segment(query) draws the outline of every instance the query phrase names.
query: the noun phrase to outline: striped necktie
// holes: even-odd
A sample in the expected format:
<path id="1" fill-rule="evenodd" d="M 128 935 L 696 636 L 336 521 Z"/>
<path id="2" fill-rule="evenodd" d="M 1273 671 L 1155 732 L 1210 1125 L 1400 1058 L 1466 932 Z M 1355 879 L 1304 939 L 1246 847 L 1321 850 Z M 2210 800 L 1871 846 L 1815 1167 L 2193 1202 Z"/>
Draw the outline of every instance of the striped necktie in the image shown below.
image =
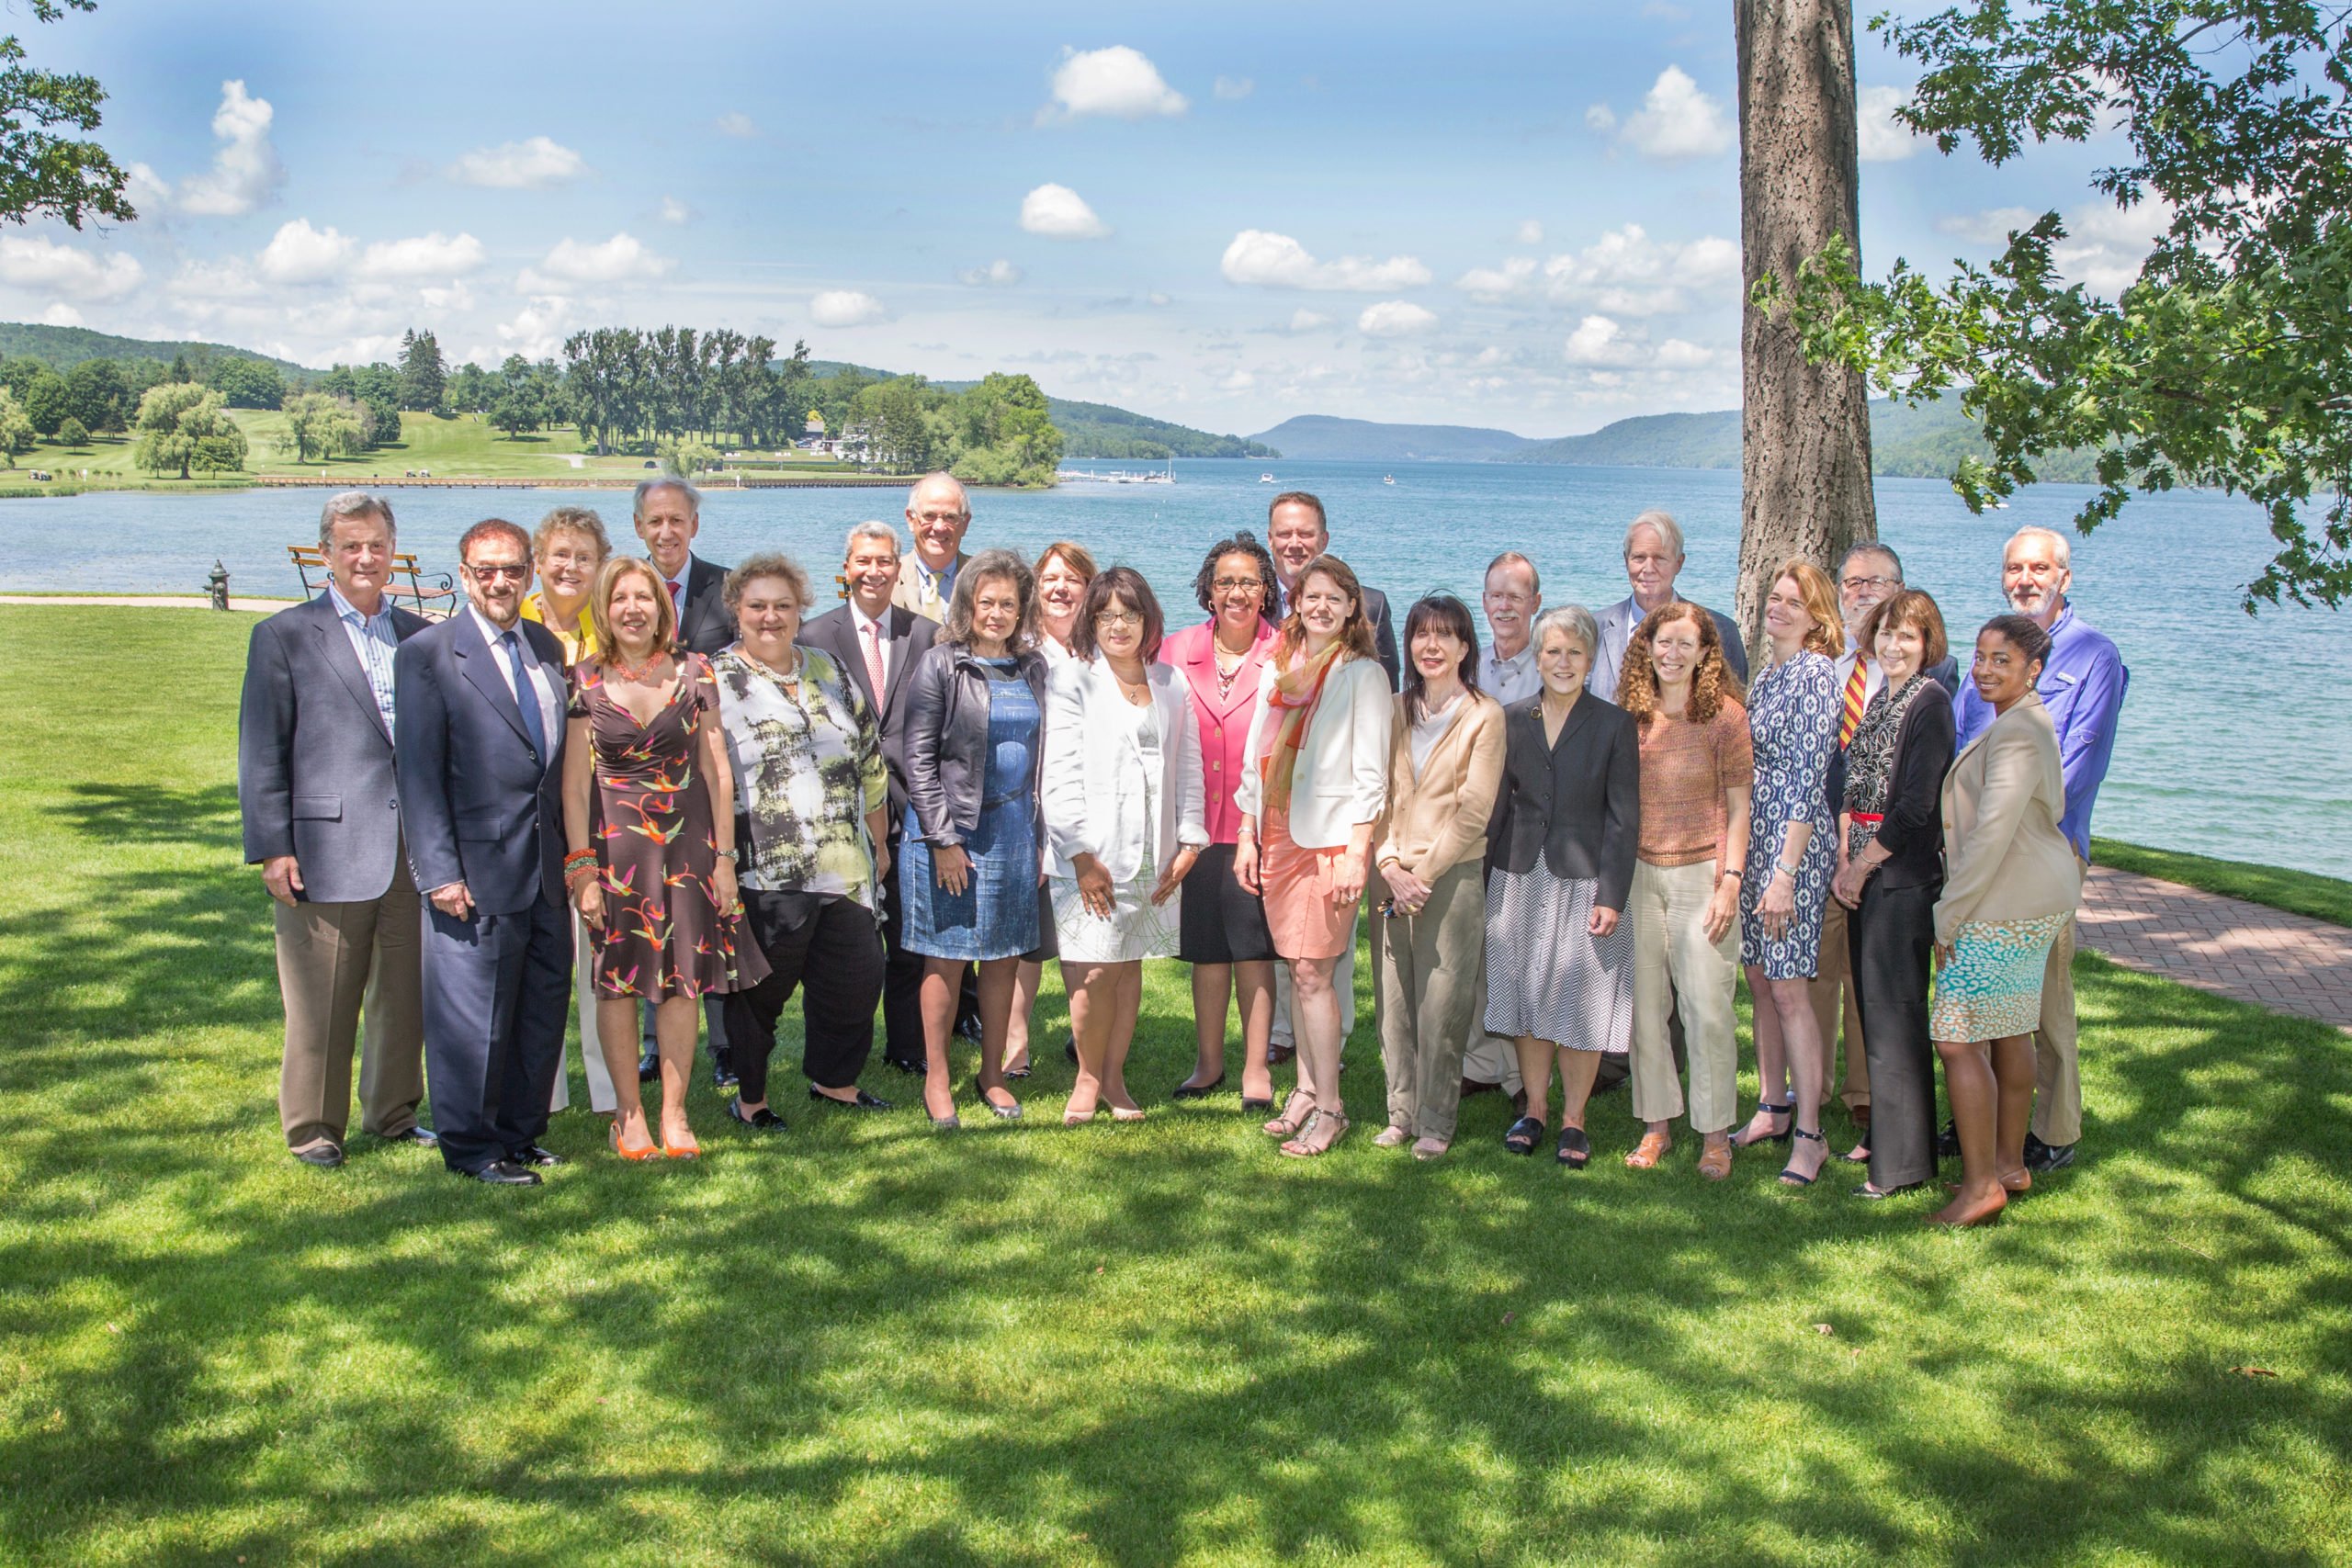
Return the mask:
<path id="1" fill-rule="evenodd" d="M 1867 681 L 1866 667 L 1863 660 L 1858 657 L 1844 688 L 1838 743 L 1841 750 L 1849 747 L 1863 716 Z"/>

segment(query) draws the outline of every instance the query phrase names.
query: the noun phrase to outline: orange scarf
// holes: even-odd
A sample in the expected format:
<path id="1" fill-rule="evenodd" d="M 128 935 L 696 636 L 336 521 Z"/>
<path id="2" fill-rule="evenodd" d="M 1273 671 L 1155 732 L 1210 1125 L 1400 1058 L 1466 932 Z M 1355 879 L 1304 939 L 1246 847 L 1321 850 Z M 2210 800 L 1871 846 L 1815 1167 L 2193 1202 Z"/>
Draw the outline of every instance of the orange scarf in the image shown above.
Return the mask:
<path id="1" fill-rule="evenodd" d="M 1280 717 L 1258 761 L 1263 784 L 1263 802 L 1266 809 L 1289 809 L 1294 774 L 1305 731 L 1329 675 L 1343 650 L 1343 644 L 1336 638 L 1320 655 L 1306 658 L 1295 668 L 1285 669 L 1276 660 L 1274 683 L 1267 700 Z"/>

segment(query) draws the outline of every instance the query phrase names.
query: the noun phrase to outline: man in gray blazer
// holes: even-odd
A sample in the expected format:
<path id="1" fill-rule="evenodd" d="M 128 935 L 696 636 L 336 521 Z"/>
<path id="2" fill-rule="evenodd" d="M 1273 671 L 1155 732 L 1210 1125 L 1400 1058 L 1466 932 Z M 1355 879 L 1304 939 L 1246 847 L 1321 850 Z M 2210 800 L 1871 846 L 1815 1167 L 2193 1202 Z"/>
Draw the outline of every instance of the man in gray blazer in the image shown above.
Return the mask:
<path id="1" fill-rule="evenodd" d="M 1683 536 L 1675 519 L 1664 511 L 1649 510 L 1637 516 L 1628 527 L 1623 543 L 1623 558 L 1632 592 L 1628 598 L 1599 612 L 1600 643 L 1588 683 L 1589 691 L 1613 704 L 1630 637 L 1648 614 L 1678 599 L 1674 582 L 1685 561 Z M 1724 657 L 1743 686 L 1749 678 L 1747 653 L 1739 629 L 1728 615 L 1708 609 L 1723 642 Z"/>
<path id="2" fill-rule="evenodd" d="M 435 1136 L 415 1121 L 423 1089 L 418 895 L 405 856 L 395 770 L 395 648 L 429 623 L 389 604 L 385 592 L 397 536 L 390 505 L 364 492 L 351 491 L 326 502 L 319 533 L 331 580 L 321 596 L 265 619 L 253 629 L 240 712 L 239 792 L 246 863 L 259 865 L 275 906 L 276 951 L 287 1025 L 278 1099 L 285 1138 L 297 1159 L 327 1169 L 344 1164 L 355 1045 L 364 1018 L 360 1081 L 363 1129 L 388 1140 L 432 1145 Z"/>

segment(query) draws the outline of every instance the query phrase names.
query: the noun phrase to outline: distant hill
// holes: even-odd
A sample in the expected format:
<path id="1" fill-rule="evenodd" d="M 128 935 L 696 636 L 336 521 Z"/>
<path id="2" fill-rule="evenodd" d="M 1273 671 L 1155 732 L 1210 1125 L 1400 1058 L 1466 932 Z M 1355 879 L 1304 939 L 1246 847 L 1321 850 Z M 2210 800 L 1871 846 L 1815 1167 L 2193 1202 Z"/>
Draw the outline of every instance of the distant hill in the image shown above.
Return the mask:
<path id="1" fill-rule="evenodd" d="M 1498 457 L 1498 461 L 1568 465 L 1736 469 L 1741 458 L 1740 412 L 1730 411 L 1641 416 L 1618 421 L 1589 434 L 1530 444 Z M 1885 399 L 1871 402 L 1873 472 L 1882 477 L 1949 478 L 1963 457 L 1985 455 L 1989 449 L 1956 400 L 1933 401 L 1915 408 Z M 2041 464 L 2041 478 L 2052 481 L 2083 482 L 2095 477 L 2091 454 L 2069 453 Z"/>
<path id="2" fill-rule="evenodd" d="M 1504 457 L 1540 444 L 1504 430 L 1465 426 L 1390 423 L 1325 416 L 1296 416 L 1250 439 L 1279 447 L 1282 454 L 1295 459 L 1390 462 L 1430 460 L 1481 461 Z"/>
<path id="3" fill-rule="evenodd" d="M 1066 458 L 1149 459 L 1167 457 L 1279 457 L 1284 453 L 1259 440 L 1211 434 L 1104 404 L 1063 400 L 1048 397 L 1048 415 L 1064 438 Z"/>
<path id="4" fill-rule="evenodd" d="M 168 363 L 184 353 L 194 363 L 219 356 L 258 361 L 277 367 L 284 376 L 308 377 L 318 373 L 315 369 L 236 346 L 200 342 L 138 340 L 102 333 L 85 328 L 30 323 L 0 323 L 0 357 L 32 357 L 61 370 L 91 359 L 152 359 Z"/>

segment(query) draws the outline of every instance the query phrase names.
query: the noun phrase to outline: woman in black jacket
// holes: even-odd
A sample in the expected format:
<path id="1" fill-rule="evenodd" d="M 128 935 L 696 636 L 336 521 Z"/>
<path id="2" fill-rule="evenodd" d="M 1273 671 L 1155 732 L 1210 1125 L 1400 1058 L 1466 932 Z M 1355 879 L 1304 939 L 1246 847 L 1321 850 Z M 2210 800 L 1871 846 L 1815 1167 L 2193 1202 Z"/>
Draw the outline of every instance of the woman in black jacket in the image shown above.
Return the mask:
<path id="1" fill-rule="evenodd" d="M 1847 923 L 1850 969 L 1860 1009 L 1872 1105 L 1869 1144 L 1845 1157 L 1869 1163 L 1870 1178 L 1854 1195 L 1876 1200 L 1922 1185 L 1936 1170 L 1934 1053 L 1928 1027 L 1929 965 L 1934 944 L 1934 908 L 1942 887 L 1940 789 L 1956 748 L 1951 694 L 1925 672 L 1945 658 L 1946 636 L 1938 606 L 1927 592 L 1905 589 L 1873 608 L 1858 631 L 1859 646 L 1871 651 L 1885 676 L 1848 747 L 1833 896 L 1854 913 Z"/>
<path id="2" fill-rule="evenodd" d="M 1023 629 L 1029 622 L 1035 581 L 1030 568 L 1010 550 L 989 550 L 974 557 L 957 574 L 944 627 L 908 682 L 905 738 L 908 807 L 899 869 L 904 948 L 926 957 L 921 996 L 926 1049 L 925 1103 L 934 1126 L 958 1126 L 947 1061 L 963 965 L 978 964 L 982 1034 L 976 1095 L 998 1118 L 1018 1119 L 1022 1109 L 1005 1086 L 1002 1064 L 1018 960 L 1037 942 L 1042 829 L 1038 805 L 1046 665 Z"/>

